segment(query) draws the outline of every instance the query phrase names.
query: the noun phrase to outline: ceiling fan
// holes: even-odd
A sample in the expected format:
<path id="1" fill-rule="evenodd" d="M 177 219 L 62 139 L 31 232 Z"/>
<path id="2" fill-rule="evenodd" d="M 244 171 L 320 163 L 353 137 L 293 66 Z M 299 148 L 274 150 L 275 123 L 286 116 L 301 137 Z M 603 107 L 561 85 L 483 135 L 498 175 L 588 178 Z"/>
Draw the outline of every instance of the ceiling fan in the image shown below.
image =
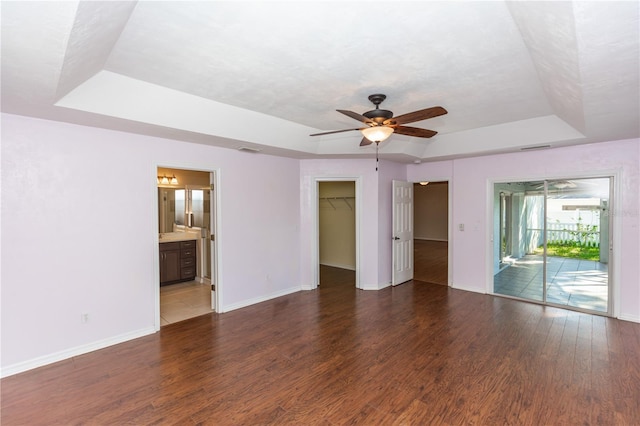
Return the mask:
<path id="1" fill-rule="evenodd" d="M 403 124 L 415 122 L 447 114 L 447 111 L 443 107 L 437 106 L 416 111 L 394 117 L 392 112 L 388 110 L 380 109 L 379 105 L 386 99 L 386 95 L 382 94 L 373 94 L 367 98 L 375 105 L 375 109 L 361 114 L 346 110 L 336 110 L 339 112 L 363 123 L 368 127 L 331 131 L 312 134 L 309 136 L 317 136 L 357 130 L 362 132 L 364 136 L 359 146 L 365 146 L 375 142 L 376 145 L 388 138 L 392 133 L 396 133 L 411 136 L 425 138 L 430 138 L 437 134 L 437 131 L 407 126 Z"/>

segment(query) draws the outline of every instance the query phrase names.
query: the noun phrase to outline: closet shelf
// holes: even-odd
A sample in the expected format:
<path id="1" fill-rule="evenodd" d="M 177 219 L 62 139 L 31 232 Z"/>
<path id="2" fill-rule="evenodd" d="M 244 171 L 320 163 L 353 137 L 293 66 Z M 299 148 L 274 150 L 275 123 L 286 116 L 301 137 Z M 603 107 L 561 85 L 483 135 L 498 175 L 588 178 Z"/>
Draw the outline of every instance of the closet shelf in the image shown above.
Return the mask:
<path id="1" fill-rule="evenodd" d="M 334 205 L 332 201 L 336 201 L 340 200 L 347 204 L 348 208 L 353 211 L 353 207 L 348 200 L 355 200 L 355 196 L 350 196 L 348 197 L 321 197 L 318 199 L 322 200 L 327 201 L 331 206 L 334 210 L 336 210 L 336 206 Z"/>

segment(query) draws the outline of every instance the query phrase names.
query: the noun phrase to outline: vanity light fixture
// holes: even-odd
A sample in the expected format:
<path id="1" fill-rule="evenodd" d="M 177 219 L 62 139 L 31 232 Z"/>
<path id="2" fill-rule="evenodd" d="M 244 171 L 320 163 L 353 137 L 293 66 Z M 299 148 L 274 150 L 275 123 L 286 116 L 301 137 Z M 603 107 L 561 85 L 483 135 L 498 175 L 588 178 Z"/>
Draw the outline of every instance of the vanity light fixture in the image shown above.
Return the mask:
<path id="1" fill-rule="evenodd" d="M 172 176 L 172 178 L 169 178 L 165 175 L 161 176 L 157 176 L 157 182 L 158 184 L 169 185 L 169 184 L 176 185 L 178 184 L 178 181 L 175 175 Z"/>

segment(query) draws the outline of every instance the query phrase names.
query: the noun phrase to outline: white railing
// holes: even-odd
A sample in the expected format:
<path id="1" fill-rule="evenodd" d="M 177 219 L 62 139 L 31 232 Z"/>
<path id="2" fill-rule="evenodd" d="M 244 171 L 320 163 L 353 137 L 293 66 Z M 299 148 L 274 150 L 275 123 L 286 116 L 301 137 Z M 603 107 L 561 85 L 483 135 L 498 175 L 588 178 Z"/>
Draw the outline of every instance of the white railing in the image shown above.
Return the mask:
<path id="1" fill-rule="evenodd" d="M 558 244 L 577 243 L 584 246 L 596 247 L 600 247 L 600 236 L 599 227 L 595 225 L 584 225 L 580 223 L 547 223 L 547 244 Z M 527 241 L 538 245 L 542 244 L 542 239 L 543 229 L 537 228 L 527 228 Z"/>

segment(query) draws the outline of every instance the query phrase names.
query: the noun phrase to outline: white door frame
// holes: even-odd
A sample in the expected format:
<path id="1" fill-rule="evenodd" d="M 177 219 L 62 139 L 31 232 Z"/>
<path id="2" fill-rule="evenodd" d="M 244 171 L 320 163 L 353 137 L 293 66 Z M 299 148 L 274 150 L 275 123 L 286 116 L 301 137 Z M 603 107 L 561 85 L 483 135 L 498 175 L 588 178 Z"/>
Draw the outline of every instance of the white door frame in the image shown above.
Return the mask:
<path id="1" fill-rule="evenodd" d="M 215 239 L 213 243 L 215 246 L 215 250 L 211 250 L 211 280 L 216 283 L 216 296 L 214 311 L 220 313 L 221 311 L 223 292 L 223 288 L 221 280 L 221 252 L 219 243 L 221 234 L 220 181 L 220 170 L 204 165 L 177 163 L 157 163 L 152 165 L 152 177 L 149 181 L 153 183 L 153 203 L 154 218 L 150 223 L 152 224 L 154 269 L 152 287 L 153 285 L 154 303 L 154 327 L 155 331 L 159 331 L 161 326 L 160 315 L 160 282 L 159 269 L 160 264 L 159 257 L 159 236 L 158 232 L 159 224 L 158 198 L 157 183 L 156 184 L 158 168 L 164 168 L 195 171 L 209 173 L 211 181 L 213 181 L 215 189 L 213 192 L 212 202 L 215 208 L 211 213 L 215 222 L 215 228 L 211 230 L 215 233 Z"/>
<path id="2" fill-rule="evenodd" d="M 209 283 L 212 287 L 211 298 L 212 296 L 212 309 L 216 312 L 220 312 L 220 300 L 218 266 L 218 220 L 219 212 L 218 205 L 219 201 L 218 197 L 219 183 L 217 179 L 218 174 L 215 172 L 210 172 L 210 234 L 206 238 L 210 255 L 210 276 Z"/>
<path id="3" fill-rule="evenodd" d="M 360 277 L 360 244 L 361 234 L 360 230 L 362 210 L 362 188 L 361 177 L 357 176 L 346 176 L 344 177 L 314 177 L 311 192 L 311 208 L 314 218 L 314 231 L 312 245 L 313 273 L 313 288 L 317 288 L 320 280 L 319 235 L 320 228 L 319 223 L 319 186 L 320 182 L 355 182 L 355 235 L 355 269 L 355 288 L 361 288 Z"/>

